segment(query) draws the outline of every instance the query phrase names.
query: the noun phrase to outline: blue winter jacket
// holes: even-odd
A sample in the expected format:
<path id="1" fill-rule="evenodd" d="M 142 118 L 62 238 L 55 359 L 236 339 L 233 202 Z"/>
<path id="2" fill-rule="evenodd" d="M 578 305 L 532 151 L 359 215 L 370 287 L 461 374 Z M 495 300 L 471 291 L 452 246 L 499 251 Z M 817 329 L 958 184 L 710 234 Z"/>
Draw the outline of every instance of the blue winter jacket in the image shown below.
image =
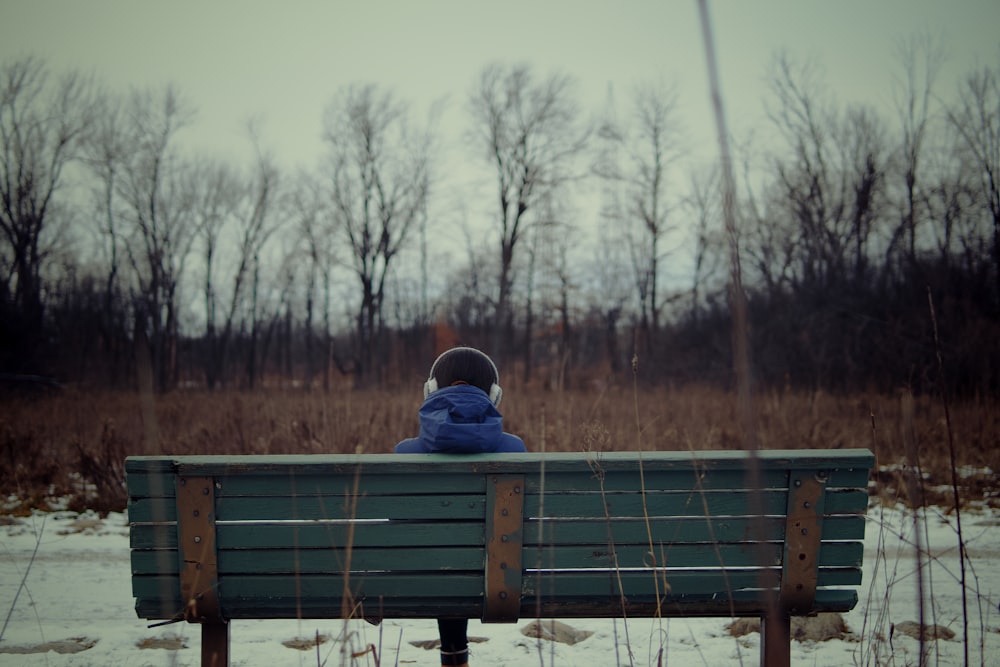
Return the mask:
<path id="1" fill-rule="evenodd" d="M 436 390 L 426 398 L 419 411 L 420 433 L 418 437 L 404 440 L 396 446 L 395 453 L 440 453 L 457 454 L 499 452 L 526 452 L 525 444 L 518 436 L 503 432 L 503 417 L 481 389 L 468 385 L 458 385 Z"/>

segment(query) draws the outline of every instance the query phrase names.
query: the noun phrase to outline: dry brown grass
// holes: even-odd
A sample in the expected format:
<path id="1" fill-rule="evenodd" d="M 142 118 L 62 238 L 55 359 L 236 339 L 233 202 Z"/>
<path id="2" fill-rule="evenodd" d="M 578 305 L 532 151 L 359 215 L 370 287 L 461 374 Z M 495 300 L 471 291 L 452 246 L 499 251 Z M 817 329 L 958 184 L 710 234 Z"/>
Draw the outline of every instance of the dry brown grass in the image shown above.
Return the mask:
<path id="1" fill-rule="evenodd" d="M 343 391 L 325 395 L 319 392 L 222 393 L 176 392 L 155 398 L 157 442 L 147 446 L 138 394 L 68 392 L 30 400 L 6 397 L 0 403 L 0 491 L 12 510 L 43 506 L 49 497 L 71 495 L 76 506 L 105 510 L 120 509 L 124 504 L 122 461 L 128 455 L 159 451 L 169 454 L 389 453 L 399 440 L 416 434 L 419 392 Z M 502 406 L 507 430 L 522 435 L 530 450 L 573 451 L 586 449 L 623 450 L 690 450 L 739 448 L 741 440 L 733 395 L 705 387 L 635 391 L 629 387 L 559 393 L 508 386 Z M 868 447 L 876 452 L 881 467 L 904 462 L 900 397 L 880 395 L 832 396 L 820 393 L 770 393 L 756 396 L 755 407 L 761 447 L 773 449 Z M 952 405 L 952 419 L 959 466 L 1000 470 L 1000 407 L 995 400 L 974 400 Z M 929 502 L 950 503 L 950 491 L 934 491 L 950 479 L 945 421 L 940 403 L 926 397 L 916 400 L 915 429 Z M 905 495 L 902 472 L 889 468 L 878 473 L 878 492 L 889 499 Z M 990 497 L 997 501 L 992 475 L 967 476 L 966 499 Z"/>

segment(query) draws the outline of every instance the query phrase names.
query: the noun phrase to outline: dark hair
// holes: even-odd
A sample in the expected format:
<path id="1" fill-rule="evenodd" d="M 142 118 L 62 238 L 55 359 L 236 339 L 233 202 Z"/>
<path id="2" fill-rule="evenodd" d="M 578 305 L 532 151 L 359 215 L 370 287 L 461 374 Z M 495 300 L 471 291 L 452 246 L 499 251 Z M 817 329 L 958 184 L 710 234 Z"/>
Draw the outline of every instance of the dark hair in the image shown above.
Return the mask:
<path id="1" fill-rule="evenodd" d="M 489 394 L 493 385 L 500 383 L 494 364 L 486 354 L 473 348 L 463 347 L 458 347 L 447 351 L 436 360 L 431 370 L 431 376 L 436 380 L 438 387 L 442 388 L 450 386 L 456 383 L 465 383 L 478 388 Z"/>

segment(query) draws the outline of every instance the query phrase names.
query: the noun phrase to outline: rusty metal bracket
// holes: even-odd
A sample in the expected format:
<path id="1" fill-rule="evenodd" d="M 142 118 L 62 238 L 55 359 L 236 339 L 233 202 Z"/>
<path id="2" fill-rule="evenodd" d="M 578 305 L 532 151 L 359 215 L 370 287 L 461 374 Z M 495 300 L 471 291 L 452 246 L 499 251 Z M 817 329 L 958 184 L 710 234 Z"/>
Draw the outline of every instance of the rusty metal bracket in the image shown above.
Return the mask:
<path id="1" fill-rule="evenodd" d="M 818 578 L 819 554 L 821 539 L 824 491 L 828 475 L 827 471 L 793 471 L 790 475 L 782 572 L 779 603 L 784 612 L 796 615 L 808 614 L 812 611 Z"/>
<path id="2" fill-rule="evenodd" d="M 180 587 L 183 600 L 185 604 L 184 617 L 188 622 L 201 623 L 224 623 L 218 598 L 218 577 L 216 543 L 214 480 L 210 477 L 181 476 L 177 477 L 176 500 L 177 504 Z"/>
<path id="3" fill-rule="evenodd" d="M 487 622 L 516 622 L 519 616 L 522 578 L 522 568 L 524 477 L 517 475 L 487 475 L 486 525 L 485 594 L 482 621 Z"/>

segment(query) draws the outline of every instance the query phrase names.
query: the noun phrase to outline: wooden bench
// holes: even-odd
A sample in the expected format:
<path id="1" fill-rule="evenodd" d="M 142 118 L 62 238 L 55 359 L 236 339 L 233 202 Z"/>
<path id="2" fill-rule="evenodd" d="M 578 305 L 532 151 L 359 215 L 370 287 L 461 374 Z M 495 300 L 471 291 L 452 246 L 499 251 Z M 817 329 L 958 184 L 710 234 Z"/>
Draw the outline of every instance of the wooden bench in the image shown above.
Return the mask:
<path id="1" fill-rule="evenodd" d="M 229 620 L 284 618 L 428 618 L 460 615 L 489 622 L 513 622 L 520 618 L 609 617 L 762 617 L 761 663 L 788 666 L 790 655 L 789 616 L 853 609 L 861 579 L 868 475 L 875 457 L 867 450 L 791 450 L 787 451 L 621 452 L 571 454 L 227 456 L 129 457 L 126 462 L 133 590 L 139 618 L 201 622 L 203 665 L 229 664 Z"/>

